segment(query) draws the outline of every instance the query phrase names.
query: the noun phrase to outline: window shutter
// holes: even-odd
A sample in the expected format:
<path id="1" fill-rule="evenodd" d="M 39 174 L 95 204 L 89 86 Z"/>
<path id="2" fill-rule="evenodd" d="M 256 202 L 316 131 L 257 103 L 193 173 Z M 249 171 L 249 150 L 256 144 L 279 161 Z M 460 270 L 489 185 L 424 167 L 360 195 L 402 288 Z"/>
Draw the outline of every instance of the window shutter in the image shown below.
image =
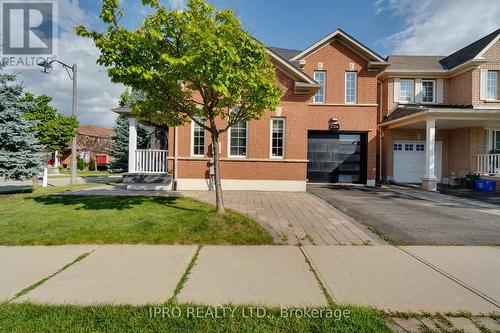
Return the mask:
<path id="1" fill-rule="evenodd" d="M 393 79 L 394 93 L 393 91 L 394 98 L 394 102 L 397 103 L 399 102 L 400 96 L 400 78 L 395 78 Z"/>
<path id="2" fill-rule="evenodd" d="M 487 90 L 487 75 L 488 71 L 485 69 L 481 69 L 480 72 L 480 100 L 486 100 Z"/>
<path id="3" fill-rule="evenodd" d="M 441 104 L 443 103 L 444 89 L 444 83 L 443 79 L 437 79 L 436 82 L 436 103 Z"/>
<path id="4" fill-rule="evenodd" d="M 417 103 L 421 103 L 422 101 L 422 79 L 415 79 L 415 102 Z"/>

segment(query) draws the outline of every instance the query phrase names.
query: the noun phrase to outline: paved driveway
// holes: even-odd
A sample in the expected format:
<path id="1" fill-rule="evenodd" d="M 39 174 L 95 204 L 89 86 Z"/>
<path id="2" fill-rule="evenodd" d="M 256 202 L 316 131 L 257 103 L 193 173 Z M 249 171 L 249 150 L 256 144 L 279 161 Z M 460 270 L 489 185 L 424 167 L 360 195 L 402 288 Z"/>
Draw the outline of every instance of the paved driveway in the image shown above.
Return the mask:
<path id="1" fill-rule="evenodd" d="M 277 242 L 284 242 L 290 245 L 363 245 L 380 243 L 380 239 L 366 228 L 333 207 L 326 202 L 309 193 L 299 192 L 268 192 L 246 191 L 225 191 L 224 196 L 225 206 L 253 218 L 273 235 Z M 181 194 L 214 204 L 215 200 L 214 192 L 204 191 L 183 191 Z"/>
<path id="2" fill-rule="evenodd" d="M 432 193 L 393 186 L 389 186 L 382 188 L 368 188 L 360 186 L 334 185 L 308 185 L 308 191 L 324 200 L 353 218 L 393 241 L 404 244 L 415 245 L 500 245 L 500 206 L 468 199 L 458 198 L 438 193 Z"/>

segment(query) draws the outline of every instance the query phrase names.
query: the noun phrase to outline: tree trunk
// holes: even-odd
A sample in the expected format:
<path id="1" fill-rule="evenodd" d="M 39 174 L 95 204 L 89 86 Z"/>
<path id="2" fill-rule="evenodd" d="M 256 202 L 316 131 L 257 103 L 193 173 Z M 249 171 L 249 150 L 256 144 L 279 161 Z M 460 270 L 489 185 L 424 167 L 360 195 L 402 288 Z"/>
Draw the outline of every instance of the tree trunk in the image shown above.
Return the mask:
<path id="1" fill-rule="evenodd" d="M 33 176 L 32 179 L 32 185 L 33 189 L 37 188 L 38 186 L 38 178 L 37 176 Z"/>
<path id="2" fill-rule="evenodd" d="M 215 130 L 212 134 L 213 154 L 214 154 L 213 158 L 214 164 L 214 174 L 216 201 L 216 206 L 218 214 L 222 214 L 225 212 L 223 200 L 223 196 L 221 184 L 220 173 L 220 169 L 219 158 L 220 154 L 219 137 L 218 133 Z"/>

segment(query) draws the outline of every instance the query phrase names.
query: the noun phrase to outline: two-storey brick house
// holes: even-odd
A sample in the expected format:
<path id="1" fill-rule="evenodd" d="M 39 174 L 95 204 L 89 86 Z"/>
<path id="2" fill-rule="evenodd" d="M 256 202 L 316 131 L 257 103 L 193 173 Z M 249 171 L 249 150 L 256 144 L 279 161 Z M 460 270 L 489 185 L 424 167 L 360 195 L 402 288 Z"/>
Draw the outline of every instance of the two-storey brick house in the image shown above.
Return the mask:
<path id="1" fill-rule="evenodd" d="M 498 82 L 500 67 L 500 28 L 494 32 L 459 50 L 448 56 L 390 56 L 386 59 L 391 65 L 379 76 L 380 116 L 379 120 L 380 154 L 380 178 L 399 182 L 421 183 L 425 189 L 434 190 L 438 182 L 451 183 L 469 173 L 493 174 L 500 173 L 500 101 L 500 88 Z"/>
<path id="2" fill-rule="evenodd" d="M 341 30 L 337 30 L 303 51 L 277 48 L 267 48 L 270 58 L 276 69 L 278 83 L 284 92 L 279 107 L 269 111 L 260 119 L 235 125 L 221 136 L 221 174 L 223 190 L 234 190 L 304 191 L 308 182 L 347 182 L 375 185 L 377 159 L 377 76 L 389 65 L 386 60 Z M 135 136 L 136 119 L 130 118 L 130 141 L 129 172 L 133 174 L 172 174 L 178 189 L 210 189 L 210 159 L 211 153 L 210 136 L 193 122 L 169 130 L 168 143 L 168 152 L 137 150 Z M 119 107 L 115 112 L 127 114 L 131 110 Z M 154 177 L 152 181 L 163 180 L 168 177 Z M 168 169 L 164 168 L 168 160 Z"/>

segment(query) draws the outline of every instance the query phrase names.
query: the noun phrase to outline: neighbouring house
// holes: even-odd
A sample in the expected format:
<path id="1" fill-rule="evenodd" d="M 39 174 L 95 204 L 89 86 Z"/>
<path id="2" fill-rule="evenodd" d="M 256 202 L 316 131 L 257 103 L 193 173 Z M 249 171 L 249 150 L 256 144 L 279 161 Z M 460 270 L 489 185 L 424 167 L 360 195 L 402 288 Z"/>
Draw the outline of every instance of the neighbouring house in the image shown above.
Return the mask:
<path id="1" fill-rule="evenodd" d="M 500 109 L 498 75 L 500 68 L 500 55 L 499 30 L 448 56 L 391 56 L 384 58 L 341 30 L 337 30 L 304 50 L 294 50 L 269 47 L 268 52 L 275 67 L 279 85 L 285 90 L 279 107 L 266 113 L 261 119 L 235 125 L 221 137 L 221 165 L 222 185 L 225 190 L 305 191 L 307 182 L 334 183 L 357 183 L 374 186 L 376 181 L 421 182 L 424 188 L 434 190 L 437 182 L 450 182 L 471 172 L 487 174 L 499 173 L 500 125 Z M 114 111 L 129 117 L 129 174 L 123 179 L 132 188 L 170 188 L 171 176 L 177 189 L 210 189 L 209 177 L 211 148 L 209 134 L 192 122 L 168 131 L 168 146 L 166 150 L 137 150 L 136 119 L 130 116 L 130 108 L 115 108 Z"/>
<path id="2" fill-rule="evenodd" d="M 479 173 L 483 175 L 491 175 L 500 174 L 500 87 L 498 83 L 500 68 L 500 29 L 447 56 L 390 56 L 386 59 L 390 65 L 379 77 L 380 111 L 381 162 L 380 169 L 382 179 L 405 183 L 421 183 L 424 189 L 435 190 L 437 183 L 453 184 L 470 173 Z"/>
<path id="3" fill-rule="evenodd" d="M 116 136 L 116 131 L 112 129 L 104 128 L 88 125 L 82 125 L 77 130 L 77 152 L 79 157 L 87 164 L 92 160 L 96 162 L 96 168 L 101 169 L 105 169 L 110 161 L 110 157 L 109 153 L 111 138 Z M 71 150 L 69 147 L 62 153 L 61 163 L 64 167 L 68 167 L 71 163 Z"/>

